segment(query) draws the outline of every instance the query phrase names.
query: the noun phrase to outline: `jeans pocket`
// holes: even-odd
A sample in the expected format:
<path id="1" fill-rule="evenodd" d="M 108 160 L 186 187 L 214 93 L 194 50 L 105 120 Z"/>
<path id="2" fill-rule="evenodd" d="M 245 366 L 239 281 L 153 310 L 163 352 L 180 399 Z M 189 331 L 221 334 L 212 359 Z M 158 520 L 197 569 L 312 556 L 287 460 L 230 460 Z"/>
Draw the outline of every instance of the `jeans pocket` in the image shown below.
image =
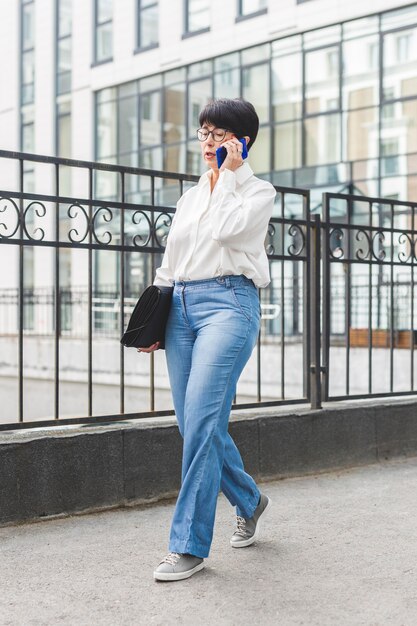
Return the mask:
<path id="1" fill-rule="evenodd" d="M 235 302 L 238 308 L 248 321 L 251 321 L 252 317 L 252 304 L 251 299 L 246 286 L 242 285 L 234 285 L 231 289 Z"/>

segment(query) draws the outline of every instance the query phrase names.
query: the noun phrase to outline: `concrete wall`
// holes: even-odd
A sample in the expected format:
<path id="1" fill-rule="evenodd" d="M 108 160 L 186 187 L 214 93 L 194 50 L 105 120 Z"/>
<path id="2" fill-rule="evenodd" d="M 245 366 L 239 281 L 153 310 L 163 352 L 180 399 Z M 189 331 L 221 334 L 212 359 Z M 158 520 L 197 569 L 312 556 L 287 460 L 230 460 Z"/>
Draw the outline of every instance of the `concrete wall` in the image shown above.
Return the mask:
<path id="1" fill-rule="evenodd" d="M 176 495 L 180 482 L 182 442 L 173 418 L 148 419 L 97 426 L 62 427 L 0 433 L 0 525 L 53 516 L 156 501 Z M 259 480 L 299 475 L 367 464 L 417 454 L 417 403 L 415 399 L 406 401 L 341 403 L 316 411 L 288 408 L 255 414 L 248 411 L 233 415 L 229 430 L 242 453 L 247 471 Z"/>

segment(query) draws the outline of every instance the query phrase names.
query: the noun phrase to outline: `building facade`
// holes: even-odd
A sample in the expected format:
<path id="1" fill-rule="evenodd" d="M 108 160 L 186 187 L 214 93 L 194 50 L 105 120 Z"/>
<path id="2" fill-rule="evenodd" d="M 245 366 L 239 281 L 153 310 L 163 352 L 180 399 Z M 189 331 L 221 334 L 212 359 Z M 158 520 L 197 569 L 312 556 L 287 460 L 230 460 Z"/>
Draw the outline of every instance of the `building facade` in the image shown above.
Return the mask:
<path id="1" fill-rule="evenodd" d="M 327 0 L 157 0 L 13 0 L 0 6 L 0 63 L 3 88 L 0 93 L 0 133 L 2 149 L 138 166 L 175 172 L 201 173 L 202 166 L 196 132 L 199 111 L 211 96 L 243 97 L 254 103 L 262 123 L 250 160 L 255 173 L 277 184 L 312 188 L 313 209 L 320 212 L 320 195 L 323 190 L 355 190 L 363 194 L 413 200 L 417 197 L 417 3 L 402 4 L 391 0 L 375 0 L 371 8 L 358 0 L 346 3 Z M 35 289 L 53 285 L 52 249 L 26 249 L 24 284 Z M 60 257 L 61 285 L 82 285 L 86 281 L 72 250 L 62 250 Z M 34 165 L 25 167 L 25 191 L 46 193 L 52 187 L 51 174 Z M 99 284 L 117 283 L 117 262 L 96 254 L 95 281 Z M 0 250 L 0 261 L 7 261 L 11 271 L 0 279 L 1 287 L 18 285 L 18 265 L 10 250 Z M 116 199 L 119 193 L 112 177 L 103 175 L 97 182 L 97 196 Z M 59 183 L 62 195 L 77 194 L 77 183 L 68 172 Z M 140 187 L 127 188 L 127 201 L 141 201 Z M 3 168 L 1 188 L 8 188 L 11 178 L 7 168 Z"/>

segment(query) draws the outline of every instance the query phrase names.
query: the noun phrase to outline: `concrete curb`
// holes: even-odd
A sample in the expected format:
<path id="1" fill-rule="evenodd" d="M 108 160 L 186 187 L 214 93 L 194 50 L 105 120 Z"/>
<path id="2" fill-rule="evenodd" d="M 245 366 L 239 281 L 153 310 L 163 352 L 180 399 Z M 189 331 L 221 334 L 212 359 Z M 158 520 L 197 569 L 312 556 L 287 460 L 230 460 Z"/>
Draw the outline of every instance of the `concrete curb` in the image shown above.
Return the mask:
<path id="1" fill-rule="evenodd" d="M 0 433 L 0 525 L 69 514 L 156 501 L 175 496 L 180 484 L 182 443 L 173 417 L 134 420 L 98 426 L 67 426 Z M 241 452 L 247 470 L 258 480 L 274 479 L 363 465 L 417 454 L 417 401 L 393 399 L 382 403 L 364 401 L 358 402 L 330 403 L 321 410 L 310 410 L 306 407 L 280 407 L 269 411 L 253 410 L 234 413 L 230 423 L 230 432 Z"/>

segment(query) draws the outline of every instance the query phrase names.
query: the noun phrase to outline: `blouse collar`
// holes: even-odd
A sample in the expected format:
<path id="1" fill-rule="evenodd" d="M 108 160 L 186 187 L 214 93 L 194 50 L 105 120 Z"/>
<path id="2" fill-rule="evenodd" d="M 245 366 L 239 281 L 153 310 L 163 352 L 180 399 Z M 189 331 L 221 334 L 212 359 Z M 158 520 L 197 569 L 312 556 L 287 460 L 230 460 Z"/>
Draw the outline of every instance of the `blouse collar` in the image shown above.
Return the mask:
<path id="1" fill-rule="evenodd" d="M 236 178 L 237 184 L 240 185 L 244 184 L 244 182 L 253 175 L 253 171 L 250 166 L 248 162 L 244 162 L 241 166 L 234 171 Z M 211 178 L 212 174 L 211 168 L 200 177 L 198 185 L 203 184 Z"/>

